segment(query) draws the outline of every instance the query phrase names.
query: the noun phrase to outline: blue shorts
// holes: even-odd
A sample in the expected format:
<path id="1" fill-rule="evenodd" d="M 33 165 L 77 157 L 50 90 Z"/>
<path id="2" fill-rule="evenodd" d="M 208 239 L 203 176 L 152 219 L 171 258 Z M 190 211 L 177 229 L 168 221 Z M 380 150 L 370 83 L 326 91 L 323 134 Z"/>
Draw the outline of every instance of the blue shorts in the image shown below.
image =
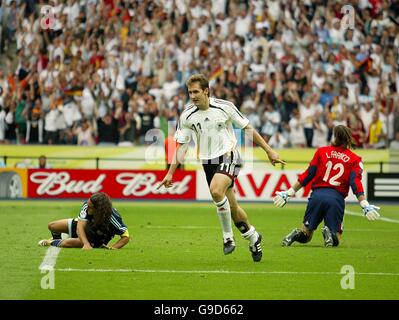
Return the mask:
<path id="1" fill-rule="evenodd" d="M 319 188 L 312 191 L 311 196 L 310 196 L 303 221 L 304 225 L 310 230 L 316 230 L 319 224 L 324 220 L 324 224 L 330 229 L 332 233 L 342 233 L 343 229 L 343 220 L 345 208 L 345 199 L 339 192 L 331 188 Z"/>

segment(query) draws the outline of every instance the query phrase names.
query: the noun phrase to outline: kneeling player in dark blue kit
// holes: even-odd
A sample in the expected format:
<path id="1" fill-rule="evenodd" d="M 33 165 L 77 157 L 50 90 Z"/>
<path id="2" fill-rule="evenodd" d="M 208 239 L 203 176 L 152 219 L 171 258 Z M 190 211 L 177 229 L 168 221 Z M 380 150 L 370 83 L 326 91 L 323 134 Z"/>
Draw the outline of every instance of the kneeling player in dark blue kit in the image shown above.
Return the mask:
<path id="1" fill-rule="evenodd" d="M 67 248 L 76 248 L 89 249 L 96 248 L 119 249 L 126 245 L 129 241 L 129 234 L 127 226 L 124 223 L 121 216 L 116 209 L 112 207 L 112 203 L 108 195 L 102 192 L 99 192 L 92 195 L 88 200 L 84 202 L 80 212 L 78 218 L 64 219 L 48 223 L 48 227 L 52 235 L 52 239 L 46 239 L 39 241 L 39 246 L 53 246 Z M 112 246 L 108 246 L 108 242 L 116 235 L 120 235 L 120 239 Z M 65 233 L 69 234 L 70 238 L 64 239 L 61 238 L 61 233 Z"/>
<path id="2" fill-rule="evenodd" d="M 343 221 L 345 206 L 345 199 L 348 194 L 350 186 L 356 196 L 365 215 L 370 220 L 377 220 L 380 216 L 378 212 L 380 208 L 369 204 L 365 197 L 361 179 L 362 179 L 363 166 L 360 157 L 354 153 L 349 149 L 355 146 L 350 128 L 340 125 L 334 127 L 332 144 L 329 146 L 318 148 L 307 170 L 299 176 L 298 180 L 293 187 L 286 191 L 275 192 L 274 203 L 277 207 L 282 207 L 286 204 L 290 197 L 294 196 L 296 192 L 312 181 L 312 192 L 305 212 L 302 229 L 296 228 L 283 239 L 282 246 L 289 246 L 294 242 L 306 243 L 310 241 L 314 231 L 323 220 L 325 225 L 322 229 L 322 233 L 325 247 L 329 247 L 338 246 L 343 230 Z"/>

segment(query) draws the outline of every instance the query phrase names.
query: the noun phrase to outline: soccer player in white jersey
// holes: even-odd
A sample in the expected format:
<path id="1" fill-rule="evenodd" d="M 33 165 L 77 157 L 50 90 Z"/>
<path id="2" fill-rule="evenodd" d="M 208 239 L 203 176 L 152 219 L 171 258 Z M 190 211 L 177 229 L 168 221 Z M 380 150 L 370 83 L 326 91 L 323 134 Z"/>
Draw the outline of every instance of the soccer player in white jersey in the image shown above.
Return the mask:
<path id="1" fill-rule="evenodd" d="M 173 175 L 178 165 L 183 162 L 185 146 L 189 143 L 193 131 L 196 138 L 199 157 L 202 162 L 211 195 L 217 208 L 217 212 L 223 231 L 223 244 L 224 254 L 231 254 L 235 248 L 235 241 L 232 229 L 231 218 L 244 238 L 250 241 L 249 248 L 253 259 L 256 263 L 262 259 L 261 241 L 262 237 L 249 222 L 247 214 L 238 204 L 233 190 L 234 180 L 238 175 L 242 164 L 241 158 L 236 146 L 237 142 L 233 130 L 233 124 L 253 137 L 253 141 L 265 151 L 271 163 L 284 163 L 279 156 L 250 125 L 248 120 L 231 102 L 210 97 L 209 81 L 203 74 L 194 74 L 186 82 L 190 98 L 193 104 L 184 110 L 181 115 L 175 137 L 178 144 L 175 153 L 174 160 L 160 186 L 171 187 Z"/>

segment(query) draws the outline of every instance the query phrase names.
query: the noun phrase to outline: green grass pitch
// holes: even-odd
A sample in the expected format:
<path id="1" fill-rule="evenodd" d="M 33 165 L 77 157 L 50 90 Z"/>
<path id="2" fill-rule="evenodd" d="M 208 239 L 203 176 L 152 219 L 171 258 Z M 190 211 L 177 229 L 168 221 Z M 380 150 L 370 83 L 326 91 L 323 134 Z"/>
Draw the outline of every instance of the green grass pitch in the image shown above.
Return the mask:
<path id="1" fill-rule="evenodd" d="M 81 203 L 76 201 L 0 201 L 0 216 L 2 228 L 0 235 L 0 256 L 1 262 L 0 299 L 75 299 L 186 300 L 209 300 L 320 299 L 399 299 L 399 206 L 381 205 L 381 214 L 386 220 L 371 222 L 362 216 L 346 215 L 343 238 L 338 248 L 323 248 L 320 226 L 315 233 L 312 241 L 306 245 L 296 244 L 289 248 L 281 247 L 281 240 L 290 231 L 301 224 L 305 204 L 289 204 L 283 209 L 274 208 L 272 204 L 241 204 L 249 215 L 250 220 L 263 235 L 263 260 L 259 263 L 253 262 L 248 249 L 248 244 L 235 229 L 237 247 L 233 254 L 224 257 L 222 250 L 221 232 L 215 210 L 211 203 L 142 203 L 114 201 L 114 205 L 120 212 L 129 228 L 131 241 L 125 248 L 115 251 L 97 249 L 87 252 L 80 249 L 62 249 L 57 256 L 54 275 L 54 289 L 42 289 L 41 284 L 48 273 L 42 273 L 39 269 L 48 249 L 36 245 L 40 239 L 49 237 L 47 223 L 52 220 L 77 216 Z M 341 269 L 346 264 L 354 268 L 353 289 L 343 289 L 340 283 L 345 283 Z M 361 214 L 360 206 L 347 204 L 347 210 Z"/>

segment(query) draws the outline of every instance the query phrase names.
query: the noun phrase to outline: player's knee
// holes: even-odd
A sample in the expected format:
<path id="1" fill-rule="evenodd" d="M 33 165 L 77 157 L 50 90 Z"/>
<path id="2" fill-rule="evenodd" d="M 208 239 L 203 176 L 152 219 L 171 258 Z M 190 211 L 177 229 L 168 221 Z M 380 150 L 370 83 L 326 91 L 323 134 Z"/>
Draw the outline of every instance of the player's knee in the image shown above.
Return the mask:
<path id="1" fill-rule="evenodd" d="M 48 223 L 48 228 L 50 231 L 54 231 L 56 224 L 56 222 L 54 221 Z"/>
<path id="2" fill-rule="evenodd" d="M 210 190 L 211 195 L 214 201 L 218 202 L 222 200 L 223 200 L 224 196 L 225 196 L 223 192 L 219 189 L 221 188 L 214 187 L 211 187 Z"/>

